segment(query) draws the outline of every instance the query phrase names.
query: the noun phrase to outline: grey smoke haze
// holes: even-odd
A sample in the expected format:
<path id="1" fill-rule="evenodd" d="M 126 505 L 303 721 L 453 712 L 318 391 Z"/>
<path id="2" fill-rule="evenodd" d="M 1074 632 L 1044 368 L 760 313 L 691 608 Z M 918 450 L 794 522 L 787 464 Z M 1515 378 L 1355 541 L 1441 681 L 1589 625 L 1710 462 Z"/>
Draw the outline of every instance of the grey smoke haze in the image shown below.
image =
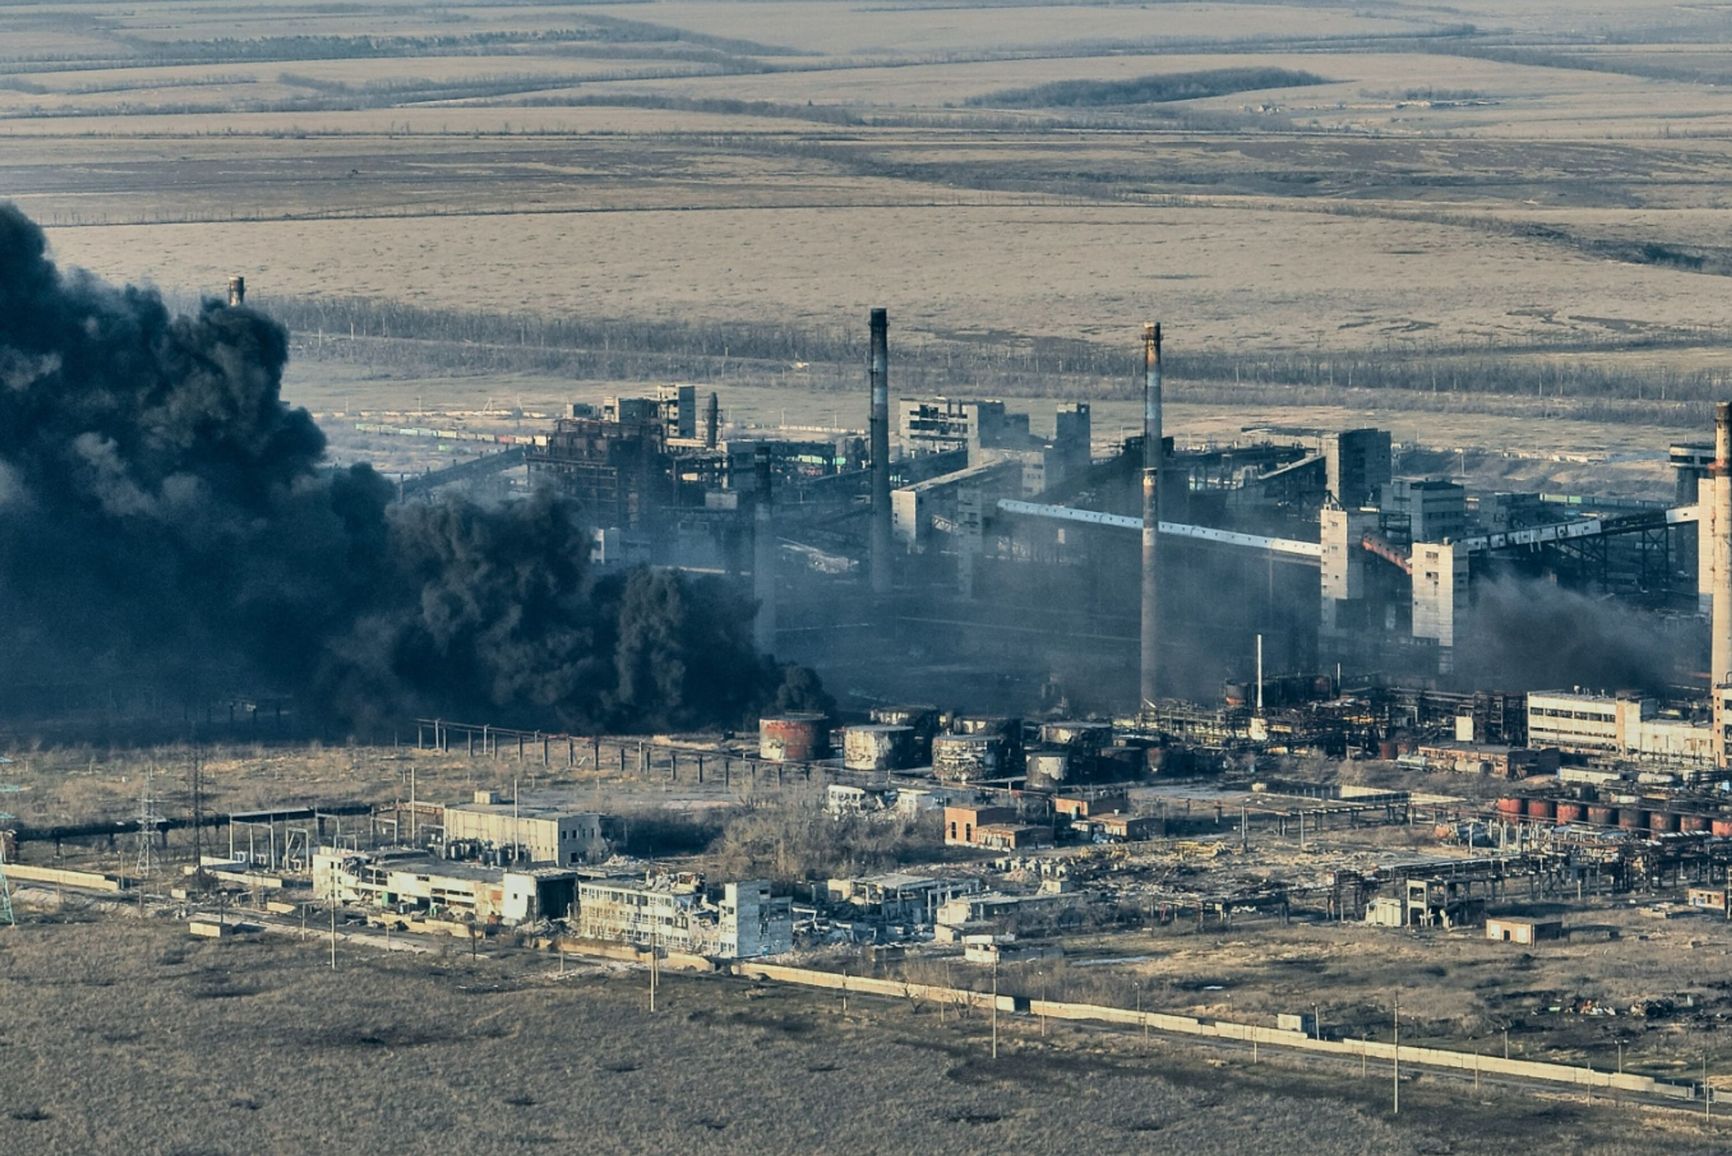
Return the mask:
<path id="1" fill-rule="evenodd" d="M 723 583 L 646 571 L 600 577 L 587 571 L 588 537 L 572 504 L 545 494 L 490 510 L 463 500 L 391 508 L 391 486 L 366 465 L 331 472 L 320 468 L 326 441 L 309 414 L 280 398 L 288 341 L 284 328 L 257 312 L 207 302 L 194 316 L 173 316 L 154 291 L 117 287 L 50 261 L 43 232 L 14 207 L 0 204 L 0 649 L 10 681 L 47 683 L 125 678 L 207 689 L 211 670 L 230 671 L 294 695 L 333 723 L 366 726 L 419 711 L 540 727 L 673 728 L 736 723 L 767 702 L 789 707 L 823 701 L 810 672 L 778 666 L 751 648 L 751 602 Z"/>
<path id="2" fill-rule="evenodd" d="M 1679 680 L 1681 670 L 1687 668 L 1702 631 L 1693 623 L 1672 628 L 1660 617 L 1631 607 L 1597 599 L 1544 581 L 1505 576 L 1476 585 L 1475 601 L 1456 645 L 1458 681 L 1465 685 L 1517 691 L 1580 685 L 1599 690 L 1633 689 L 1660 690 Z"/>

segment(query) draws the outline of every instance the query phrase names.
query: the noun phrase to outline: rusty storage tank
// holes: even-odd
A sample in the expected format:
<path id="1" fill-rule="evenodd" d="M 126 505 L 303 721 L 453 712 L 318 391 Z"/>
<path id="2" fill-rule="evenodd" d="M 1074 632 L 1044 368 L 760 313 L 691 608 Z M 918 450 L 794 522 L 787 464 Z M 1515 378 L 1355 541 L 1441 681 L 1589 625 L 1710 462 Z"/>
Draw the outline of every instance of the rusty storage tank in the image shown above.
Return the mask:
<path id="1" fill-rule="evenodd" d="M 914 732 L 911 727 L 903 725 L 872 724 L 851 726 L 844 731 L 843 740 L 844 766 L 851 770 L 879 772 L 904 769 L 912 765 L 914 760 Z"/>
<path id="2" fill-rule="evenodd" d="M 1019 719 L 1001 716 L 962 714 L 953 719 L 952 731 L 962 735 L 998 735 L 1013 745 L 1020 745 L 1021 723 Z"/>
<path id="3" fill-rule="evenodd" d="M 1599 826 L 1613 826 L 1619 824 L 1620 812 L 1618 808 L 1606 805 L 1590 804 L 1588 808 L 1588 823 Z"/>
<path id="4" fill-rule="evenodd" d="M 1655 834 L 1663 834 L 1674 833 L 1679 830 L 1679 817 L 1676 813 L 1660 810 L 1655 810 L 1648 813 L 1648 829 Z"/>
<path id="5" fill-rule="evenodd" d="M 1725 838 L 1732 837 L 1732 816 L 1711 818 L 1710 831 L 1713 836 Z"/>
<path id="6" fill-rule="evenodd" d="M 1068 747 L 1041 746 L 1029 751 L 1025 756 L 1025 769 L 1029 787 L 1047 787 L 1061 785 L 1072 779 L 1074 754 Z"/>
<path id="7" fill-rule="evenodd" d="M 1399 755 L 1398 745 L 1395 741 L 1386 739 L 1379 742 L 1378 747 L 1378 758 L 1385 761 L 1394 761 Z M 1516 814 L 1521 813 L 1517 810 Z"/>
<path id="8" fill-rule="evenodd" d="M 1580 823 L 1586 820 L 1588 807 L 1584 803 L 1567 801 L 1559 801 L 1556 806 L 1556 819 L 1559 824 L 1567 824 Z"/>
<path id="9" fill-rule="evenodd" d="M 911 728 L 914 745 L 913 758 L 918 762 L 930 761 L 931 740 L 939 729 L 939 711 L 935 706 L 916 704 L 897 705 L 874 707 L 870 712 L 871 721 L 878 724 L 896 726 L 905 726 Z"/>
<path id="10" fill-rule="evenodd" d="M 1498 798 L 1496 805 L 1496 809 L 1500 817 L 1506 821 L 1520 819 L 1525 813 L 1524 802 L 1520 797 L 1507 796 Z"/>
<path id="11" fill-rule="evenodd" d="M 1007 761 L 1005 740 L 1000 734 L 949 734 L 934 736 L 932 752 L 932 763 L 935 776 L 941 780 L 953 782 L 970 782 L 1002 777 L 1006 772 Z"/>
<path id="12" fill-rule="evenodd" d="M 1530 797 L 1524 801 L 1525 815 L 1531 820 L 1550 821 L 1556 818 L 1556 805 L 1554 800 L 1548 798 Z"/>
<path id="13" fill-rule="evenodd" d="M 1618 813 L 1618 825 L 1620 829 L 1633 832 L 1644 831 L 1648 829 L 1648 814 L 1646 810 L 1636 807 L 1621 807 Z"/>
<path id="14" fill-rule="evenodd" d="M 1678 829 L 1682 832 L 1692 834 L 1701 834 L 1709 832 L 1711 826 L 1709 816 L 1693 813 L 1678 814 Z"/>
<path id="15" fill-rule="evenodd" d="M 1112 730 L 1110 723 L 1085 720 L 1043 722 L 1041 729 L 1041 742 L 1046 745 L 1068 747 L 1079 750 L 1097 751 L 1111 744 Z"/>
<path id="16" fill-rule="evenodd" d="M 827 757 L 829 753 L 829 732 L 827 715 L 819 713 L 793 713 L 784 715 L 760 718 L 760 757 L 771 762 L 804 761 Z"/>

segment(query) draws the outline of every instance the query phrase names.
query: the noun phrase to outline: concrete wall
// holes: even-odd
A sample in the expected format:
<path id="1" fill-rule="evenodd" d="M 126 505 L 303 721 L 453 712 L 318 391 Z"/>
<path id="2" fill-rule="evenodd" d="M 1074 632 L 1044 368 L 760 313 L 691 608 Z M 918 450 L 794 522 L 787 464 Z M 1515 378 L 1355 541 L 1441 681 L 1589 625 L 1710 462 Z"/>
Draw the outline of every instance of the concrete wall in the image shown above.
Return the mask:
<path id="1" fill-rule="evenodd" d="M 996 998 L 1000 1010 L 1066 1020 L 1146 1026 L 1149 1030 L 1208 1038 L 1240 1041 L 1317 1053 L 1391 1061 L 1396 1057 L 1394 1044 L 1361 1040 L 1319 1040 L 1297 1032 L 1218 1020 L 1082 1004 L 1040 1000 L 1021 1001 L 1002 994 Z M 1400 1046 L 1401 1063 L 1506 1076 L 1570 1086 L 1619 1090 L 1686 1101 L 1698 1097 L 1695 1085 L 1661 1081 L 1647 1076 L 1425 1047 Z M 781 966 L 741 962 L 733 968 L 736 975 L 828 989 L 990 1008 L 994 998 L 988 993 Z"/>
<path id="2" fill-rule="evenodd" d="M 119 876 L 26 865 L 7 862 L 4 869 L 6 876 L 14 882 L 36 882 L 62 885 L 100 891 L 119 892 L 127 887 L 127 881 Z"/>

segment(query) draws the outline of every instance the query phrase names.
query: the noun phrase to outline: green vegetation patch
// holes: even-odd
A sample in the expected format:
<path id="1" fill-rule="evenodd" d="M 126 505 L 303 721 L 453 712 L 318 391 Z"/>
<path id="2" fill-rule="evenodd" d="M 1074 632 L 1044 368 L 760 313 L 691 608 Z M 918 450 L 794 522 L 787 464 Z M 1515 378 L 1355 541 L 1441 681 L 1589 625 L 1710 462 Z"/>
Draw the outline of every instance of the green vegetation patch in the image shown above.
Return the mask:
<path id="1" fill-rule="evenodd" d="M 1115 81 L 1069 80 L 1000 91 L 972 98 L 967 103 L 978 106 L 1039 108 L 1062 107 L 1098 107 L 1186 101 L 1248 91 L 1307 86 L 1331 83 L 1328 79 L 1309 72 L 1274 68 L 1227 68 L 1192 72 L 1162 74 Z"/>

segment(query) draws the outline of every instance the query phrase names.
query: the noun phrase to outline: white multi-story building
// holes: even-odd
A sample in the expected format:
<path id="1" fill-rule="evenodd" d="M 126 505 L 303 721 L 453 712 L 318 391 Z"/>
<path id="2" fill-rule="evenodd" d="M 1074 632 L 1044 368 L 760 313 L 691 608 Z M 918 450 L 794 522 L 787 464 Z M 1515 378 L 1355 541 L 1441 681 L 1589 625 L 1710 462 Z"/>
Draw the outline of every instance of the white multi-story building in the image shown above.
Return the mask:
<path id="1" fill-rule="evenodd" d="M 1572 753 L 1620 757 L 1691 766 L 1713 766 L 1717 754 L 1713 726 L 1662 714 L 1654 701 L 1637 695 L 1595 695 L 1576 692 L 1532 692 L 1527 697 L 1528 739 L 1529 747 L 1553 746 Z"/>
<path id="2" fill-rule="evenodd" d="M 714 899 L 709 898 L 700 876 L 682 875 L 632 879 L 606 879 L 582 882 L 578 887 L 579 933 L 584 938 L 662 948 L 670 951 L 728 958 L 754 958 L 792 950 L 792 921 L 790 900 L 773 897 L 768 882 L 752 881 L 725 884 Z"/>

